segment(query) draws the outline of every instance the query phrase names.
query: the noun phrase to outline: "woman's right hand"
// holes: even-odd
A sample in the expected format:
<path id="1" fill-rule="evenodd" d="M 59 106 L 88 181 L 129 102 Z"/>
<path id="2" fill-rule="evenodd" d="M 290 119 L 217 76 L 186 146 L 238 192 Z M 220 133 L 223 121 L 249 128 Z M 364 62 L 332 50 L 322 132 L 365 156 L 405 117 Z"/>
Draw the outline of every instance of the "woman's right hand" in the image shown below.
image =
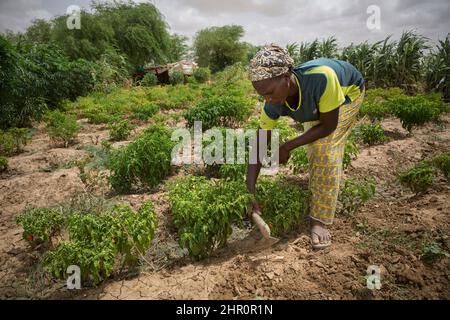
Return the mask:
<path id="1" fill-rule="evenodd" d="M 255 199 L 254 201 L 252 201 L 250 208 L 249 216 L 250 216 L 251 218 L 252 214 L 257 213 L 255 214 L 261 215 L 261 209 L 259 205 L 256 201 Z"/>

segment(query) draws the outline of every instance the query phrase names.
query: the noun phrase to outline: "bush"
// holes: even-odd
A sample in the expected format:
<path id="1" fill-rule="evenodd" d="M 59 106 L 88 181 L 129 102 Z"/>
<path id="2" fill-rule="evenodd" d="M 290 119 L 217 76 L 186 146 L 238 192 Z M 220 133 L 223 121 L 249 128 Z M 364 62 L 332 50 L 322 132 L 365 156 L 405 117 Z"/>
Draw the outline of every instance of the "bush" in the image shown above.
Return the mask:
<path id="1" fill-rule="evenodd" d="M 204 177 L 185 177 L 176 180 L 168 184 L 169 192 L 169 197 L 174 223 L 178 230 L 180 246 L 187 249 L 191 257 L 198 260 L 209 256 L 215 248 L 223 246 L 232 232 L 232 224 L 240 222 L 246 214 L 251 198 L 250 194 L 248 194 L 244 183 L 233 181 L 219 181 L 215 182 L 208 180 Z"/>
<path id="2" fill-rule="evenodd" d="M 47 124 L 47 130 L 49 135 L 52 139 L 61 140 L 63 141 L 65 147 L 67 147 L 75 138 L 79 129 L 77 122 L 76 116 L 71 115 L 67 115 L 62 112 L 58 110 L 48 112 L 45 116 L 45 121 Z"/>
<path id="3" fill-rule="evenodd" d="M 186 84 L 195 85 L 199 84 L 198 83 L 194 77 L 192 76 L 188 76 L 186 80 Z"/>
<path id="4" fill-rule="evenodd" d="M 0 131 L 0 155 L 11 155 L 15 153 L 18 153 L 22 151 L 24 146 L 31 140 L 28 129 L 24 128 L 11 128 L 6 132 Z"/>
<path id="5" fill-rule="evenodd" d="M 361 105 L 359 112 L 359 116 L 362 117 L 367 116 L 372 122 L 377 121 L 379 121 L 387 117 L 391 114 L 391 112 L 389 108 L 389 104 L 385 101 L 377 101 L 372 103 L 366 102 Z"/>
<path id="6" fill-rule="evenodd" d="M 209 69 L 207 68 L 198 68 L 193 71 L 193 76 L 195 80 L 199 83 L 203 83 L 209 80 L 211 74 Z"/>
<path id="7" fill-rule="evenodd" d="M 114 270 L 115 263 L 119 257 L 121 270 L 124 266 L 133 267 L 138 262 L 138 258 L 144 255 L 148 249 L 154 236 L 157 225 L 157 221 L 152 202 L 143 202 L 136 214 L 129 206 L 117 205 L 110 212 L 87 213 L 79 214 L 75 212 L 69 216 L 68 222 L 66 227 L 69 235 L 69 241 L 61 241 L 54 250 L 46 252 L 43 258 L 44 269 L 56 277 L 65 279 L 67 267 L 72 264 L 80 267 L 82 279 L 86 281 L 91 279 L 96 283 L 109 277 Z"/>
<path id="8" fill-rule="evenodd" d="M 243 181 L 245 178 L 247 170 L 247 165 L 245 164 L 224 164 L 219 166 L 218 172 L 218 176 L 222 179 L 228 180 Z"/>
<path id="9" fill-rule="evenodd" d="M 395 88 L 384 89 L 380 88 L 367 90 L 365 95 L 364 100 L 360 108 L 359 115 L 361 117 L 368 116 L 371 121 L 379 121 L 391 115 L 391 110 L 388 101 L 399 96 L 404 96 L 404 92 L 402 89 L 393 87 Z"/>
<path id="10" fill-rule="evenodd" d="M 291 166 L 292 169 L 294 175 L 304 171 L 307 168 L 308 164 L 308 157 L 306 149 L 307 148 L 302 146 L 295 149 L 290 152 L 289 164 L 290 162 Z"/>
<path id="11" fill-rule="evenodd" d="M 44 208 L 35 209 L 34 207 L 23 212 L 16 217 L 16 223 L 22 226 L 24 230 L 23 235 L 23 239 L 27 240 L 31 242 L 36 241 L 49 241 L 61 229 L 64 224 L 65 220 L 64 216 L 57 212 L 57 211 Z"/>
<path id="12" fill-rule="evenodd" d="M 425 95 L 417 95 L 415 96 L 401 96 L 391 99 L 389 103 L 390 108 L 395 116 L 399 118 L 402 124 L 402 127 L 411 132 L 413 127 L 420 126 L 432 120 L 437 120 L 443 109 L 442 106 L 442 102 L 428 99 Z"/>
<path id="13" fill-rule="evenodd" d="M 108 167 L 111 172 L 109 180 L 113 189 L 119 192 L 130 192 L 133 186 L 144 187 L 153 187 L 160 183 L 165 176 L 170 172 L 171 164 L 171 153 L 172 149 L 175 144 L 171 140 L 171 135 L 169 131 L 163 127 L 158 125 L 154 125 L 146 129 L 142 135 L 128 145 L 112 152 Z"/>
<path id="14" fill-rule="evenodd" d="M 430 187 L 434 180 L 436 173 L 435 169 L 432 167 L 428 161 L 421 161 L 413 167 L 398 174 L 398 178 L 400 182 L 410 188 L 413 192 L 417 193 L 424 192 Z"/>
<path id="15" fill-rule="evenodd" d="M 158 79 L 156 75 L 155 74 L 148 72 L 150 73 L 146 73 L 141 82 L 142 86 L 149 87 L 156 86 L 158 83 Z"/>
<path id="16" fill-rule="evenodd" d="M 343 164 L 343 169 L 344 169 L 348 168 L 351 164 L 353 158 L 357 156 L 359 152 L 359 150 L 354 140 L 352 139 L 347 139 L 347 140 L 344 147 Z"/>
<path id="17" fill-rule="evenodd" d="M 151 97 L 148 96 L 148 91 L 151 90 L 158 89 L 159 87 L 150 88 L 136 87 L 132 87 L 128 89 L 122 88 L 116 89 L 107 94 L 98 92 L 93 93 L 86 97 L 80 97 L 75 102 L 70 104 L 70 109 L 88 118 L 91 123 L 107 123 L 111 121 L 113 117 L 122 117 L 127 114 L 134 114 L 136 110 L 141 110 L 151 104 Z"/>
<path id="18" fill-rule="evenodd" d="M 169 76 L 169 80 L 172 85 L 175 85 L 184 83 L 184 74 L 180 71 L 173 71 Z"/>
<path id="19" fill-rule="evenodd" d="M 6 38 L 0 35 L 0 98 L 1 102 L 0 107 L 0 128 L 5 129 L 17 126 L 26 126 L 30 124 L 31 120 L 39 118 L 47 107 L 44 99 L 39 89 L 49 84 L 42 82 L 38 71 L 36 66 L 17 51 Z"/>
<path id="20" fill-rule="evenodd" d="M 0 37 L 0 61 L 2 73 L 0 116 L 0 127 L 5 129 L 11 127 L 22 127 L 29 126 L 32 120 L 40 120 L 47 107 L 54 109 L 60 107 L 65 99 L 73 100 L 80 95 L 85 95 L 93 89 L 95 82 L 93 71 L 96 64 L 82 59 L 70 61 L 54 44 L 36 44 L 12 47 L 5 38 Z"/>
<path id="21" fill-rule="evenodd" d="M 383 129 L 380 124 L 362 124 L 358 127 L 359 135 L 359 136 L 363 143 L 372 146 L 372 145 L 381 144 L 387 141 L 388 141 L 388 139 L 385 134 Z"/>
<path id="22" fill-rule="evenodd" d="M 194 107 L 186 111 L 183 115 L 187 121 L 187 126 L 192 127 L 195 121 L 202 121 L 202 130 L 207 130 L 216 126 L 232 126 L 241 122 L 249 116 L 251 110 L 242 99 L 236 97 L 225 96 L 219 97 L 207 98 L 203 100 Z"/>
<path id="23" fill-rule="evenodd" d="M 84 116 L 88 119 L 89 123 L 96 124 L 98 124 L 107 123 L 111 121 L 113 117 L 110 115 L 109 115 L 102 111 L 93 109 L 89 109 L 84 112 Z"/>
<path id="24" fill-rule="evenodd" d="M 6 157 L 0 156 L 0 172 L 3 172 L 7 170 L 8 168 L 8 159 Z"/>
<path id="25" fill-rule="evenodd" d="M 4 132 L 0 130 L 0 155 L 11 155 L 13 154 L 15 149 L 14 142 L 12 136 L 8 132 Z"/>
<path id="26" fill-rule="evenodd" d="M 283 118 L 279 118 L 276 123 L 275 127 L 273 128 L 279 130 L 279 140 L 280 144 L 283 143 L 300 135 L 296 129 L 292 128 L 287 120 Z M 245 125 L 245 129 L 259 129 L 260 127 L 259 119 L 257 118 L 252 118 L 248 120 L 247 120 Z"/>
<path id="27" fill-rule="evenodd" d="M 448 181 L 450 181 L 450 149 L 448 149 L 448 150 L 437 156 L 432 159 L 431 162 L 433 165 L 441 171 Z"/>
<path id="28" fill-rule="evenodd" d="M 339 195 L 339 200 L 342 205 L 341 213 L 352 215 L 358 210 L 361 205 L 374 196 L 376 189 L 376 181 L 372 176 L 367 178 L 348 178 L 341 187 Z"/>
<path id="29" fill-rule="evenodd" d="M 241 181 L 245 178 L 247 166 L 249 162 L 249 153 L 252 147 L 251 143 L 252 141 L 252 135 L 248 135 L 246 131 L 236 132 L 233 133 L 233 145 L 230 150 L 234 151 L 232 163 L 226 163 L 227 159 L 230 155 L 227 155 L 227 133 L 226 128 L 217 128 L 213 128 L 220 130 L 222 135 L 223 141 L 222 149 L 223 163 L 204 163 L 208 174 L 227 180 L 239 180 Z M 213 145 L 219 147 L 215 141 L 210 141 L 204 137 L 203 142 L 203 154 L 206 155 L 206 148 L 212 147 Z M 244 144 L 244 159 L 238 159 L 238 148 L 240 148 L 237 141 L 242 141 Z M 256 139 L 256 131 L 254 136 Z M 236 163 L 239 161 L 244 163 Z M 218 151 L 216 148 L 214 152 Z"/>
<path id="30" fill-rule="evenodd" d="M 94 90 L 100 92 L 108 93 L 118 87 L 122 87 L 128 79 L 130 74 L 131 67 L 126 56 L 122 54 L 117 50 L 113 48 L 107 48 L 101 55 L 99 60 L 97 60 L 97 64 L 94 71 L 95 78 L 96 82 Z"/>
<path id="31" fill-rule="evenodd" d="M 149 104 L 141 106 L 136 106 L 133 110 L 135 117 L 139 119 L 140 120 L 145 121 L 147 120 L 159 112 L 159 106 L 153 103 L 149 103 Z"/>
<path id="32" fill-rule="evenodd" d="M 114 119 L 113 121 L 109 123 L 108 127 L 111 140 L 115 141 L 119 141 L 126 140 L 129 136 L 131 132 L 132 128 L 129 123 L 128 120 L 120 119 Z"/>
<path id="33" fill-rule="evenodd" d="M 67 268 L 72 265 L 79 266 L 81 273 L 81 281 L 84 283 L 93 281 L 94 284 L 97 284 L 111 275 L 114 268 L 114 262 L 116 257 L 113 243 L 102 243 L 103 246 L 90 247 L 82 242 L 61 241 L 55 249 L 45 253 L 42 259 L 43 269 L 56 278 L 63 280 L 67 278 Z"/>
<path id="34" fill-rule="evenodd" d="M 288 183 L 286 180 L 280 179 L 262 178 L 258 180 L 256 195 L 257 201 L 261 208 L 262 212 L 262 217 L 271 229 L 272 236 L 280 236 L 288 233 L 296 229 L 302 221 L 302 219 L 306 216 L 309 203 L 310 192 L 307 190 L 300 188 L 300 186 Z"/>

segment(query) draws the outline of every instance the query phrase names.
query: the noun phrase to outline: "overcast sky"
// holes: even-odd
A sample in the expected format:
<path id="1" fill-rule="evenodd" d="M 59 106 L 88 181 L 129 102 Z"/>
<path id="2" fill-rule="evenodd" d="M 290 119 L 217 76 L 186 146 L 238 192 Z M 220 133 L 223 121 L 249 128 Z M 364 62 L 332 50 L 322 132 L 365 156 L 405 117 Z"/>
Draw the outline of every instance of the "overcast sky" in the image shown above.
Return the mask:
<path id="1" fill-rule="evenodd" d="M 236 24 L 243 26 L 245 31 L 243 40 L 256 44 L 262 44 L 273 42 L 283 45 L 294 42 L 310 41 L 316 38 L 325 38 L 333 35 L 337 37 L 340 45 L 346 45 L 351 42 L 374 41 L 382 39 L 391 33 L 396 40 L 404 29 L 414 29 L 434 41 L 445 38 L 450 29 L 450 0 L 444 0 L 339 0 L 206 0 L 136 0 L 136 2 L 151 2 L 162 12 L 171 28 L 171 32 L 185 35 L 192 38 L 198 30 L 206 27 Z M 36 18 L 48 19 L 56 15 L 65 14 L 68 6 L 75 5 L 88 9 L 90 0 L 0 0 L 0 33 L 6 30 L 23 31 Z M 371 4 L 380 8 L 380 29 L 369 29 L 366 23 L 371 14 L 367 13 L 367 9 Z"/>

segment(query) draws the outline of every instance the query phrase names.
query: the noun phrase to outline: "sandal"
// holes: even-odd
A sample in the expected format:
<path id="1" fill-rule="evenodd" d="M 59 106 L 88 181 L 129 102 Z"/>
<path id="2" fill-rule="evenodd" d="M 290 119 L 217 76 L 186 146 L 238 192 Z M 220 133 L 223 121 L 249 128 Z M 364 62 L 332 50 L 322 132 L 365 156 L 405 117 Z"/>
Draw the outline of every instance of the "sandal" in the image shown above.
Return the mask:
<path id="1" fill-rule="evenodd" d="M 320 238 L 320 234 L 314 231 L 311 231 L 311 244 L 313 248 L 319 250 L 324 249 L 328 247 L 332 244 L 331 237 L 330 240 L 328 242 L 324 243 L 316 243 L 318 244 L 313 243 L 312 238 L 312 234 L 314 234 L 319 238 Z"/>

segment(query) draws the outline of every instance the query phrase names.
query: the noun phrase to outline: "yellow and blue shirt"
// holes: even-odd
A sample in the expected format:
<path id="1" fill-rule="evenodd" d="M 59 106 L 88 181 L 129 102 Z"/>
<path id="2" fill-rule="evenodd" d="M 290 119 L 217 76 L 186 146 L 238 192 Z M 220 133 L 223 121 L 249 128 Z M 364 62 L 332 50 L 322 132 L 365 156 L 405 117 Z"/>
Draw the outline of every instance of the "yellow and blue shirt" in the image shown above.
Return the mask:
<path id="1" fill-rule="evenodd" d="M 320 113 L 328 112 L 333 110 L 358 98 L 364 87 L 364 80 L 361 73 L 352 65 L 347 62 L 333 59 L 319 58 L 321 59 L 312 60 L 295 67 L 293 70 L 299 90 L 299 102 L 297 106 L 289 106 L 287 102 L 283 105 L 279 105 L 271 104 L 266 102 L 261 113 L 260 120 L 260 127 L 266 130 L 270 130 L 274 128 L 276 124 L 276 120 L 281 116 L 289 116 L 299 122 L 305 122 L 319 120 Z"/>

